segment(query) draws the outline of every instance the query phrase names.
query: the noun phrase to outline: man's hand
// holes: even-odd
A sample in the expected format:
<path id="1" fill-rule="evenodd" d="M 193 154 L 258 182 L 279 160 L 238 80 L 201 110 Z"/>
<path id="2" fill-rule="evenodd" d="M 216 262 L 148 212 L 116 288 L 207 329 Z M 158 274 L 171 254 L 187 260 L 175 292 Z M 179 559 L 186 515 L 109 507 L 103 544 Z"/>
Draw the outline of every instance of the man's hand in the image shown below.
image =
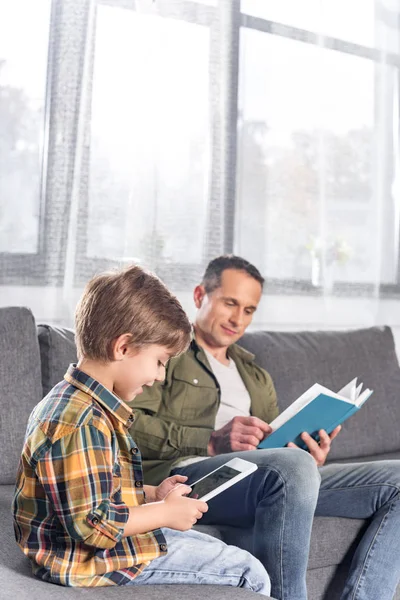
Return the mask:
<path id="1" fill-rule="evenodd" d="M 186 482 L 188 478 L 182 475 L 175 475 L 167 478 L 163 481 L 155 488 L 154 501 L 160 501 L 164 499 L 172 490 Z"/>
<path id="2" fill-rule="evenodd" d="M 222 428 L 212 432 L 208 446 L 208 455 L 213 456 L 229 452 L 255 450 L 261 440 L 271 433 L 272 429 L 269 425 L 260 419 L 252 416 L 248 417 L 240 416 L 236 416 Z"/>
<path id="3" fill-rule="evenodd" d="M 318 466 L 323 466 L 326 460 L 330 450 L 331 443 L 339 433 L 341 429 L 341 425 L 337 426 L 329 436 L 324 429 L 319 431 L 320 442 L 318 443 L 307 433 L 305 432 L 301 434 L 301 437 L 307 446 L 310 453 L 312 455 Z M 299 447 L 295 444 L 291 442 L 286 446 L 291 447 L 297 448 Z"/>

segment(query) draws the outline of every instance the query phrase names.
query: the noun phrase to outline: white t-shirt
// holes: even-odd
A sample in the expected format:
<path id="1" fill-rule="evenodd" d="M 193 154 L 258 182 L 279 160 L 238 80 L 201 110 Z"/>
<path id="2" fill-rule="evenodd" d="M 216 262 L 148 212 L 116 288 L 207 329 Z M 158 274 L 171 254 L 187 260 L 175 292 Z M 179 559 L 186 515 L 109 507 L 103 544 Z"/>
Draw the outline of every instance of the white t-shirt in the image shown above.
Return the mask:
<path id="1" fill-rule="evenodd" d="M 216 417 L 215 430 L 220 429 L 236 416 L 250 416 L 250 411 L 251 401 L 250 396 L 237 369 L 235 362 L 229 358 L 229 365 L 224 365 L 212 356 L 206 349 L 205 353 L 215 376 L 220 386 L 220 405 Z"/>
<path id="2" fill-rule="evenodd" d="M 216 417 L 215 430 L 220 429 L 236 416 L 250 416 L 250 411 L 251 401 L 250 396 L 237 369 L 235 362 L 229 358 L 229 364 L 225 365 L 220 362 L 211 355 L 208 351 L 204 350 L 212 370 L 220 386 L 220 405 Z M 176 467 L 182 467 L 205 459 L 208 457 L 197 457 L 187 459 L 180 462 Z"/>

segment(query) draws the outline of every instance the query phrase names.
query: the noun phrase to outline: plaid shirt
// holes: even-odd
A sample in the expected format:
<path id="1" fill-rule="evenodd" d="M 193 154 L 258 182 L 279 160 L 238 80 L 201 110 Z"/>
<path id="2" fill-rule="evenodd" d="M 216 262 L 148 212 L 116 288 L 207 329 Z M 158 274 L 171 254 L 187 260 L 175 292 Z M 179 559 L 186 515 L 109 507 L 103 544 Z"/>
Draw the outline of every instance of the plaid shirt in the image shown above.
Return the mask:
<path id="1" fill-rule="evenodd" d="M 133 421 L 133 415 L 129 407 L 95 380 L 71 364 L 64 378 L 34 409 L 29 420 L 19 467 L 16 488 L 13 503 L 14 525 L 17 542 L 25 554 L 32 560 L 34 573 L 42 579 L 67 586 L 99 586 L 124 585 L 137 576 L 152 559 L 166 553 L 167 549 L 165 539 L 160 529 L 144 534 L 123 537 L 124 528 L 129 516 L 128 507 L 145 503 L 141 455 L 128 430 Z"/>

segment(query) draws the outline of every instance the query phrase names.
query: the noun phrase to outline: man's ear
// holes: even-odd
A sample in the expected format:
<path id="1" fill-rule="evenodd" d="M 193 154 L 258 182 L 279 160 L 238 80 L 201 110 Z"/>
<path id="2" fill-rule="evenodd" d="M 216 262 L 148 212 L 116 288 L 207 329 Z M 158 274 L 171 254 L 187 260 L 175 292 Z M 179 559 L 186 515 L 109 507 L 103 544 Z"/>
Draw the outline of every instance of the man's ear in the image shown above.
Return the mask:
<path id="1" fill-rule="evenodd" d="M 120 361 L 124 359 L 128 354 L 131 348 L 130 344 L 132 339 L 132 334 L 126 333 L 121 335 L 112 342 L 112 348 L 113 360 Z"/>
<path id="2" fill-rule="evenodd" d="M 195 305 L 197 309 L 201 308 L 203 300 L 206 294 L 206 292 L 204 286 L 200 285 L 199 285 L 195 287 L 193 295 L 194 299 Z"/>

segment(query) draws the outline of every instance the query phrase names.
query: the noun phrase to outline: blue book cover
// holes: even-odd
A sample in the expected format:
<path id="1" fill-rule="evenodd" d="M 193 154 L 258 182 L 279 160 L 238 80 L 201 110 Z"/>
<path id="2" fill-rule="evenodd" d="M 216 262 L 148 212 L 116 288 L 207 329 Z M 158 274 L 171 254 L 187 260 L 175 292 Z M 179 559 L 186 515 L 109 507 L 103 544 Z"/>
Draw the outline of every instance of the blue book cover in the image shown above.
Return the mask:
<path id="1" fill-rule="evenodd" d="M 303 432 L 309 433 L 314 439 L 318 439 L 318 431 L 324 429 L 329 434 L 340 424 L 360 409 L 362 405 L 373 392 L 367 389 L 360 395 L 361 385 L 356 388 L 356 379 L 342 390 L 345 394 L 340 398 L 335 394 L 317 384 L 311 388 L 276 419 L 270 424 L 274 431 L 257 446 L 261 449 L 285 447 L 289 442 L 293 442 L 302 448 L 306 447 L 300 436 Z M 316 391 L 313 397 L 313 390 Z"/>

